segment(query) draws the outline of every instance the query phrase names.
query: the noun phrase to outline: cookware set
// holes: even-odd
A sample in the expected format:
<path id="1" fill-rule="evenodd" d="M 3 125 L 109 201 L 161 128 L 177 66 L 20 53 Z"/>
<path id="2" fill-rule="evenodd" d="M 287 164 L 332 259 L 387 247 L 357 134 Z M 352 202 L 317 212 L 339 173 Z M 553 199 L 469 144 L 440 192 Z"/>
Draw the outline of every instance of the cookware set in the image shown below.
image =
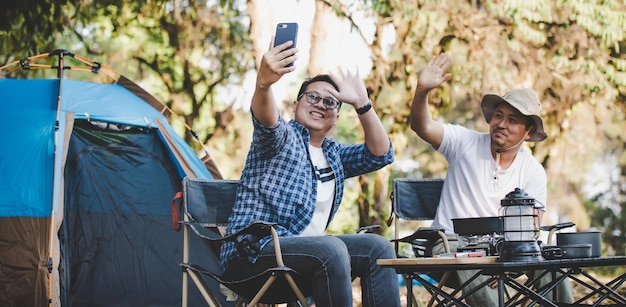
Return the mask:
<path id="1" fill-rule="evenodd" d="M 549 231 L 547 243 L 540 243 L 542 256 L 545 259 L 559 259 L 600 257 L 602 249 L 601 244 L 601 233 L 598 231 L 564 232 L 554 233 L 560 230 L 574 226 L 576 225 L 571 222 L 568 222 L 545 226 L 541 226 L 541 231 Z M 461 244 L 460 251 L 483 249 L 488 255 L 497 256 L 502 252 L 502 232 L 503 226 L 501 217 L 483 217 L 479 218 L 467 218 L 453 219 L 454 231 L 464 243 Z M 556 238 L 556 244 L 551 243 L 554 238 Z"/>

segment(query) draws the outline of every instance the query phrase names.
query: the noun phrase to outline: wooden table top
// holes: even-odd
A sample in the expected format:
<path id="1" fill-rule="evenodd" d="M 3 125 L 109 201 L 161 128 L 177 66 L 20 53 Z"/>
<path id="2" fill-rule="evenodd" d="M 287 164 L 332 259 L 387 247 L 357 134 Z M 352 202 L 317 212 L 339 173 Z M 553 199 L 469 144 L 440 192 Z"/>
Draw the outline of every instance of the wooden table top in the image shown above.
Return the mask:
<path id="1" fill-rule="evenodd" d="M 499 257 L 496 256 L 487 256 L 483 257 L 468 257 L 454 258 L 450 257 L 448 258 L 440 257 L 418 258 L 409 258 L 387 259 L 381 259 L 377 260 L 377 264 L 383 266 L 394 266 L 396 267 L 406 265 L 406 266 L 423 265 L 436 265 L 459 264 L 472 264 L 495 263 Z"/>
<path id="2" fill-rule="evenodd" d="M 424 269 L 441 271 L 470 269 L 477 268 L 494 270 L 509 271 L 536 269 L 580 268 L 587 267 L 616 266 L 621 266 L 626 265 L 626 256 L 618 256 L 587 258 L 555 259 L 551 260 L 509 261 L 502 262 L 498 261 L 499 257 L 495 256 L 484 256 L 482 257 L 461 257 L 457 258 L 447 257 L 413 258 L 379 259 L 376 263 L 381 266 L 392 267 L 399 269 L 408 270 L 412 268 L 417 270 Z"/>

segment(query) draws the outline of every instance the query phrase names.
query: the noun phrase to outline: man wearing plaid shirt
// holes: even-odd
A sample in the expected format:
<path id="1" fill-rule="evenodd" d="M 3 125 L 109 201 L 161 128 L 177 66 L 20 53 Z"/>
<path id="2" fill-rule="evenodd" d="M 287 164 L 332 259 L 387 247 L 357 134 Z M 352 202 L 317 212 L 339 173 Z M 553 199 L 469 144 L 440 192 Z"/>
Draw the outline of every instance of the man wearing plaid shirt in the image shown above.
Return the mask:
<path id="1" fill-rule="evenodd" d="M 319 75 L 304 82 L 293 105 L 295 119 L 287 122 L 281 117 L 270 87 L 285 74 L 295 70 L 294 63 L 298 49 L 290 48 L 292 41 L 272 48 L 264 54 L 258 73 L 251 108 L 254 130 L 252 143 L 238 188 L 236 201 L 226 234 L 234 233 L 251 223 L 259 220 L 276 224 L 285 265 L 292 268 L 312 283 L 311 296 L 317 306 L 352 306 L 352 280 L 359 276 L 361 282 L 363 306 L 400 306 L 397 275 L 393 269 L 379 267 L 375 261 L 380 258 L 394 258 L 395 254 L 391 243 L 383 237 L 375 234 L 324 235 L 325 230 L 335 214 L 342 200 L 345 179 L 377 170 L 393 162 L 393 148 L 382 124 L 372 107 L 364 85 L 357 75 L 342 73 L 338 75 Z M 274 247 L 270 236 L 257 242 L 261 253 L 256 256 L 241 254 L 234 244 L 225 244 L 221 251 L 221 261 L 225 279 L 240 279 L 253 276 L 275 265 Z M 358 114 L 365 137 L 365 144 L 342 144 L 326 136 L 339 119 L 339 110 L 342 104 L 351 104 Z"/>

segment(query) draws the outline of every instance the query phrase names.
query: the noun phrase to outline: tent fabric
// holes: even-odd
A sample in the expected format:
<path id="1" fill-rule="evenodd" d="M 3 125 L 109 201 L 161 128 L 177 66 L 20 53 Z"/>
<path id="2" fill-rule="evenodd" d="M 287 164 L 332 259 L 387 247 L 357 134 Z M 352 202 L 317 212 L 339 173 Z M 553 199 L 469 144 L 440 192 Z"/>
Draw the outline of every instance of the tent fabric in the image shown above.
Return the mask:
<path id="1" fill-rule="evenodd" d="M 0 306 L 36 306 L 47 300 L 47 269 L 50 216 L 52 205 L 52 173 L 43 170 L 53 170 L 54 148 L 54 131 L 56 112 L 57 82 L 53 80 L 36 80 L 28 83 L 4 78 L 0 83 L 0 117 L 0 189 Z"/>
<path id="2" fill-rule="evenodd" d="M 47 300 L 48 295 L 47 290 L 48 273 L 46 264 L 48 257 L 47 241 L 49 236 L 49 218 L 26 217 L 0 217 L 0 306 L 42 306 Z"/>
<path id="3" fill-rule="evenodd" d="M 179 189 L 175 183 L 179 180 L 175 168 L 167 161 L 168 153 L 153 130 L 131 128 L 121 132 L 98 131 L 89 122 L 76 122 L 70 143 L 65 172 L 65 214 L 60 236 L 63 261 L 59 269 L 68 283 L 64 283 L 62 302 L 69 306 L 113 305 L 118 306 L 172 306 L 177 304 L 177 297 L 171 294 L 164 298 L 163 293 L 175 293 L 181 289 L 180 278 L 170 278 L 181 273 L 175 265 L 182 246 L 168 243 L 178 241 L 179 234 L 171 230 L 171 213 L 168 199 Z"/>
<path id="4" fill-rule="evenodd" d="M 105 84 L 63 79 L 38 79 L 20 80 L 5 78 L 0 80 L 0 176 L 0 306 L 78 306 L 97 305 L 120 306 L 171 306 L 180 304 L 182 274 L 178 265 L 182 259 L 182 232 L 172 231 L 170 202 L 185 176 L 210 179 L 214 177 L 197 155 L 174 130 L 160 111 L 150 105 L 156 101 L 153 96 L 148 104 L 145 91 L 137 94 L 128 89 L 138 86 L 125 78 L 125 84 Z M 194 256 L 211 268 L 218 266 L 217 259 L 206 259 L 204 250 L 194 250 Z M 203 300 L 192 288 L 190 299 L 192 305 Z M 48 271 L 49 263 L 53 269 L 51 278 Z"/>
<path id="5" fill-rule="evenodd" d="M 54 131 L 56 112 L 57 80 L 35 80 L 27 83 L 19 80 L 3 79 L 0 83 L 0 92 L 3 96 L 0 101 L 0 135 L 1 139 L 0 144 L 0 173 L 2 177 L 0 184 L 0 213 L 0 217 L 50 217 L 50 212 L 52 201 L 52 174 L 43 170 L 53 170 L 54 144 Z M 19 188 L 27 182 L 29 189 Z"/>

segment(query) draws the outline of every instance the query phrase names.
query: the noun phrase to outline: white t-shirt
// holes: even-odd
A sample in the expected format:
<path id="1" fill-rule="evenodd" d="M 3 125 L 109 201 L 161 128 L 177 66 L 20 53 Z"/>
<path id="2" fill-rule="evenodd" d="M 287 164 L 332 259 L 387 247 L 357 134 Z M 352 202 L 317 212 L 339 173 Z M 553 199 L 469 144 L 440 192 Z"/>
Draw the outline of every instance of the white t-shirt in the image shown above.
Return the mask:
<path id="1" fill-rule="evenodd" d="M 332 169 L 328 163 L 321 148 L 309 145 L 310 158 L 316 170 L 317 182 L 317 194 L 315 210 L 311 222 L 300 235 L 302 236 L 314 236 L 323 235 L 327 226 L 335 194 L 335 181 Z"/>
<path id="2" fill-rule="evenodd" d="M 463 218 L 499 216 L 500 202 L 508 193 L 520 188 L 541 205 L 546 205 L 546 197 L 547 179 L 545 171 L 541 164 L 525 149 L 521 147 L 512 164 L 506 169 L 501 171 L 496 175 L 496 164 L 490 150 L 490 134 L 476 132 L 458 125 L 446 124 L 444 128 L 443 140 L 438 150 L 445 156 L 448 162 L 448 168 L 438 209 L 432 226 L 444 228 L 447 234 L 454 234 L 452 218 Z"/>

